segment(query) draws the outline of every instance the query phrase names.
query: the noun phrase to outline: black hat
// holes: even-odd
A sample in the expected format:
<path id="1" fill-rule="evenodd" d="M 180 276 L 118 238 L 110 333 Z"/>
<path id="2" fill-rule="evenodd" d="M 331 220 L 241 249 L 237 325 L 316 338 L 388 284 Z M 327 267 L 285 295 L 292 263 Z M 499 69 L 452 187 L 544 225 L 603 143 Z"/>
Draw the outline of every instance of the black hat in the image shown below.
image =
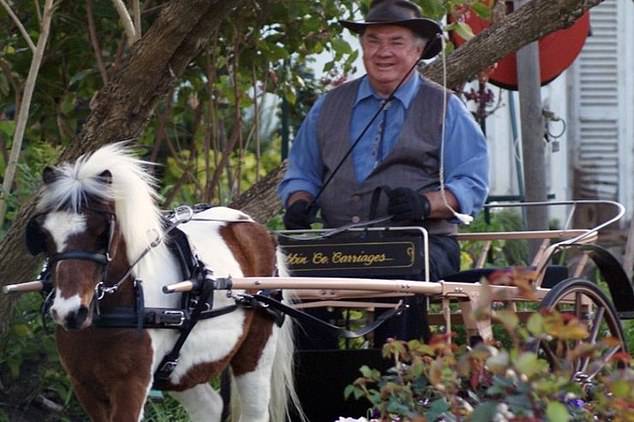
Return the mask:
<path id="1" fill-rule="evenodd" d="M 422 59 L 429 59 L 435 56 L 441 51 L 442 45 L 440 37 L 442 36 L 442 30 L 439 24 L 434 20 L 422 17 L 421 9 L 414 3 L 408 0 L 374 0 L 372 3 L 364 21 L 360 21 L 340 20 L 339 22 L 345 27 L 351 31 L 360 34 L 364 32 L 365 28 L 371 25 L 396 25 L 406 27 L 428 40 Z"/>

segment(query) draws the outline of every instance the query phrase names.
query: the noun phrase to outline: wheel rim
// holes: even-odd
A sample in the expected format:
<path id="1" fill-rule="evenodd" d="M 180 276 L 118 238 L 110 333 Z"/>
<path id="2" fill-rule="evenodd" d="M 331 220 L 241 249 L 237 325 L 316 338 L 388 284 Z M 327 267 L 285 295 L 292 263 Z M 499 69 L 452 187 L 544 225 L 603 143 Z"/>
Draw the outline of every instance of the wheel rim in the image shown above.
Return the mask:
<path id="1" fill-rule="evenodd" d="M 569 280 L 569 282 L 555 287 L 545 298 L 541 310 L 553 310 L 563 314 L 571 314 L 587 327 L 588 335 L 584 340 L 561 340 L 547 341 L 543 340 L 538 343 L 536 352 L 549 361 L 554 370 L 563 369 L 570 371 L 572 379 L 581 383 L 585 390 L 593 385 L 596 377 L 617 352 L 625 351 L 625 344 L 622 329 L 614 307 L 601 290 L 593 283 L 583 280 Z M 602 351 L 601 357 L 593 359 L 589 356 L 581 356 L 571 361 L 566 358 L 567 354 L 582 342 L 594 345 L 607 337 L 615 337 L 619 343 Z"/>

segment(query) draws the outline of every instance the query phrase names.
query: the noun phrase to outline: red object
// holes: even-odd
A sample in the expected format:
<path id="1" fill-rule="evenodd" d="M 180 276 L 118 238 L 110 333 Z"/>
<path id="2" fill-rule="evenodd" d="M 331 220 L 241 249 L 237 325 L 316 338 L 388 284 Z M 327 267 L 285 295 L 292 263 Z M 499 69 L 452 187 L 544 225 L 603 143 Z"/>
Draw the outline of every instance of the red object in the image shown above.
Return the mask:
<path id="1" fill-rule="evenodd" d="M 539 40 L 540 76 L 542 86 L 552 81 L 570 66 L 580 52 L 584 44 L 590 28 L 589 12 L 585 12 L 571 27 L 550 33 Z M 518 86 L 517 78 L 516 55 L 513 53 L 506 56 L 497 62 L 497 67 L 490 73 L 489 81 L 495 85 L 506 89 L 517 90 Z M 482 19 L 475 13 L 471 11 L 465 14 L 465 22 L 470 25 L 475 35 L 489 26 L 490 22 Z M 451 36 L 456 47 L 461 45 L 465 42 L 454 30 Z"/>

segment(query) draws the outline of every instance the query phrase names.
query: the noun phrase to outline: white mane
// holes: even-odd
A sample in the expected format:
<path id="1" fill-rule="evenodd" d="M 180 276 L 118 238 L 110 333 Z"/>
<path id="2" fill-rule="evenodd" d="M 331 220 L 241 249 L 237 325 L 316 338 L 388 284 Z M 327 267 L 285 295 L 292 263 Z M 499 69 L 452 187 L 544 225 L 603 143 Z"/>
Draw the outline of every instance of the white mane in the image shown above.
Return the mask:
<path id="1" fill-rule="evenodd" d="M 69 209 L 74 212 L 79 212 L 87 197 L 93 197 L 114 201 L 117 223 L 126 241 L 128 262 L 133 262 L 157 235 L 162 235 L 160 212 L 156 204 L 157 194 L 155 188 L 155 178 L 147 172 L 151 163 L 135 158 L 130 148 L 124 143 L 117 143 L 102 147 L 93 153 L 81 156 L 75 163 L 65 163 L 55 168 L 56 179 L 45 186 L 37 206 L 38 212 L 63 209 Z M 98 176 L 108 169 L 112 176 L 112 182 L 109 186 Z M 143 267 L 151 265 L 152 257 L 156 253 L 151 253 L 142 260 Z"/>

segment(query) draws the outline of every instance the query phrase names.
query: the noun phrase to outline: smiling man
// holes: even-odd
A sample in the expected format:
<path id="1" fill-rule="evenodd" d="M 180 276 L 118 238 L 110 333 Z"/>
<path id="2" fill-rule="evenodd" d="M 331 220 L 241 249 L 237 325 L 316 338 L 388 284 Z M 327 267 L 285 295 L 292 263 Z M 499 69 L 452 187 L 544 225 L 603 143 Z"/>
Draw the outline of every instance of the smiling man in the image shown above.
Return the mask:
<path id="1" fill-rule="evenodd" d="M 415 69 L 420 59 L 431 59 L 440 53 L 442 30 L 435 21 L 423 17 L 418 6 L 409 0 L 374 0 L 364 21 L 340 21 L 343 26 L 360 36 L 366 75 L 332 90 L 318 99 L 305 119 L 292 146 L 287 173 L 280 185 L 279 194 L 286 208 L 284 222 L 287 229 L 307 229 L 313 223 L 319 207 L 325 227 L 336 227 L 369 220 L 371 216 L 392 216 L 392 225 L 424 226 L 430 233 L 430 276 L 433 281 L 459 270 L 459 246 L 452 236 L 458 223 L 453 210 L 463 214 L 473 215 L 481 209 L 488 192 L 488 155 L 486 142 L 478 126 L 460 99 L 442 87 L 422 77 Z M 377 334 L 380 343 L 387 335 L 407 340 L 420 337 L 426 328 L 422 315 L 422 298 L 415 298 L 404 315 Z M 443 163 L 444 199 L 440 191 L 441 159 Z M 371 200 L 377 188 L 386 192 L 378 201 Z M 349 157 L 344 160 L 350 148 L 358 140 Z M 313 206 L 313 201 L 318 195 L 319 201 Z"/>

